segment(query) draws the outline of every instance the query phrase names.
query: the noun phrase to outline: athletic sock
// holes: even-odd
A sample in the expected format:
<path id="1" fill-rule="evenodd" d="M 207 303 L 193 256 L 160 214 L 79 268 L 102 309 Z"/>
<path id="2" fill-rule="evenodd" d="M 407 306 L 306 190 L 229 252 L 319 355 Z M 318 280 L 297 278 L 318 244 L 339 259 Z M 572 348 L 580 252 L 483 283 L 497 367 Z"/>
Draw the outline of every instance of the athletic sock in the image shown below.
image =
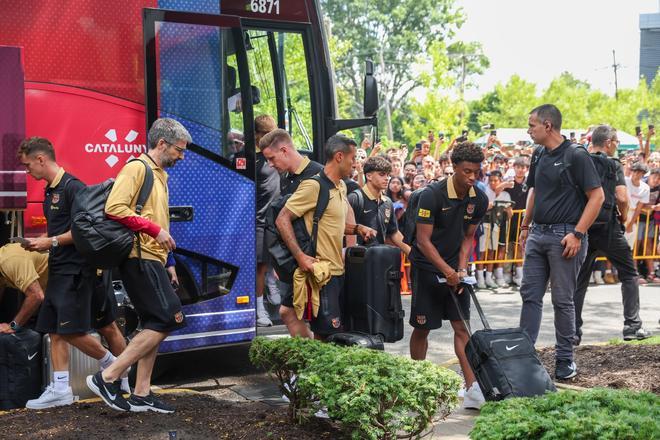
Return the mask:
<path id="1" fill-rule="evenodd" d="M 523 270 L 522 266 L 516 266 L 515 270 L 516 272 L 516 278 L 521 279 L 522 279 L 523 274 Z"/>
<path id="2" fill-rule="evenodd" d="M 256 298 L 257 312 L 260 313 L 266 313 L 265 306 L 264 308 L 263 296 L 257 297 Z"/>
<path id="3" fill-rule="evenodd" d="M 484 281 L 484 274 L 483 270 L 476 270 L 476 276 L 477 280 L 479 283 L 483 283 Z"/>
<path id="4" fill-rule="evenodd" d="M 488 283 L 488 281 L 492 281 L 492 272 L 486 271 L 485 279 Z"/>
<path id="5" fill-rule="evenodd" d="M 130 389 L 129 386 L 129 381 L 128 377 L 122 377 L 121 380 L 121 388 L 124 389 Z"/>
<path id="6" fill-rule="evenodd" d="M 62 392 L 66 391 L 69 386 L 69 371 L 53 371 L 53 379 L 54 387 L 55 391 Z"/>
<path id="7" fill-rule="evenodd" d="M 106 351 L 106 353 L 99 361 L 101 369 L 102 370 L 106 369 L 107 368 L 114 362 L 116 358 L 115 357 L 110 351 Z"/>
<path id="8" fill-rule="evenodd" d="M 504 268 L 500 267 L 495 269 L 495 278 L 498 279 L 502 279 L 504 278 L 503 269 Z"/>
<path id="9" fill-rule="evenodd" d="M 611 274 L 612 272 L 612 270 L 610 269 L 606 269 L 605 272 L 607 274 Z"/>

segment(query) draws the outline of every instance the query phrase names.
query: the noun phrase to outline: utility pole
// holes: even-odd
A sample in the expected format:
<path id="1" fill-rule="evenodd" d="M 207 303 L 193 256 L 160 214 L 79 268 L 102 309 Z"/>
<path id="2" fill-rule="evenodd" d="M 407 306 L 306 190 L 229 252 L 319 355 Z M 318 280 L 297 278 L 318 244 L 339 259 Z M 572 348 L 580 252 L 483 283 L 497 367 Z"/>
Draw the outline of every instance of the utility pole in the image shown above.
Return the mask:
<path id="1" fill-rule="evenodd" d="M 384 87 L 383 93 L 385 102 L 386 119 L 387 127 L 388 138 L 390 141 L 393 140 L 393 132 L 391 114 L 390 104 L 388 95 L 388 91 L 387 87 Z M 381 74 L 385 77 L 386 73 L 383 52 L 383 48 L 381 44 L 379 51 L 379 57 L 381 70 Z M 388 85 L 384 81 L 384 86 Z"/>
<path id="2" fill-rule="evenodd" d="M 620 65 L 616 63 L 616 57 L 615 50 L 612 50 L 613 54 L 613 65 L 612 65 L 614 73 L 615 93 L 615 99 L 619 100 L 618 99 L 618 84 L 617 71 L 620 66 Z"/>

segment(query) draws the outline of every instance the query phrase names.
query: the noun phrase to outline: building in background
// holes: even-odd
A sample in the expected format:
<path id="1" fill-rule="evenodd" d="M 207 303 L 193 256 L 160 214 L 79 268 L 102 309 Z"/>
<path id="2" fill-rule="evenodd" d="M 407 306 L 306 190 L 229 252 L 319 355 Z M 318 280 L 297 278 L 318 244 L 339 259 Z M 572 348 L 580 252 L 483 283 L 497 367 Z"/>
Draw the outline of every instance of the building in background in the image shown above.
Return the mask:
<path id="1" fill-rule="evenodd" d="M 660 12 L 656 13 L 640 14 L 640 75 L 645 77 L 648 85 L 650 85 L 657 73 L 660 66 Z M 659 12 L 660 10 L 660 0 L 659 2 Z"/>

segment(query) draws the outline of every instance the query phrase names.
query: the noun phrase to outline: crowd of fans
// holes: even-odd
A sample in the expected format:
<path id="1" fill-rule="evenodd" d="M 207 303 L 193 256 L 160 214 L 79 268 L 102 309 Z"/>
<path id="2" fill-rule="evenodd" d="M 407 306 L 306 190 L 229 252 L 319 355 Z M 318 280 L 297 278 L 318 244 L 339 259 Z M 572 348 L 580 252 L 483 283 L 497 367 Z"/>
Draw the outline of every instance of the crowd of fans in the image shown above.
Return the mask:
<path id="1" fill-rule="evenodd" d="M 509 261 L 522 260 L 523 252 L 517 240 L 522 213 L 526 206 L 527 193 L 526 178 L 535 145 L 525 139 L 512 144 L 505 144 L 498 139 L 496 132 L 492 131 L 483 145 L 485 158 L 477 185 L 488 194 L 489 211 L 477 234 L 472 260 L 485 262 L 476 266 L 476 275 L 479 288 L 497 288 L 513 284 L 520 286 L 522 278 L 522 263 Z M 381 143 L 372 144 L 368 136 L 363 139 L 356 155 L 356 163 L 351 179 L 360 186 L 364 185 L 363 164 L 368 157 L 383 156 L 390 161 L 392 169 L 385 194 L 392 200 L 400 231 L 405 229 L 405 211 L 412 192 L 433 182 L 445 179 L 452 175 L 451 153 L 457 143 L 467 139 L 467 130 L 450 142 L 443 136 L 437 136 L 430 130 L 427 137 L 410 149 L 406 144 L 384 149 Z M 630 204 L 626 225 L 626 238 L 637 256 L 658 255 L 657 229 L 660 225 L 660 152 L 650 152 L 651 140 L 656 133 L 652 125 L 647 132 L 638 131 L 639 148 L 620 152 L 619 159 L 624 168 Z M 597 284 L 613 284 L 618 282 L 616 273 L 608 261 L 597 261 L 590 282 Z M 657 259 L 642 259 L 639 268 L 641 274 L 639 283 L 660 282 L 660 271 Z M 571 132 L 571 140 L 590 149 L 591 127 L 578 138 Z"/>

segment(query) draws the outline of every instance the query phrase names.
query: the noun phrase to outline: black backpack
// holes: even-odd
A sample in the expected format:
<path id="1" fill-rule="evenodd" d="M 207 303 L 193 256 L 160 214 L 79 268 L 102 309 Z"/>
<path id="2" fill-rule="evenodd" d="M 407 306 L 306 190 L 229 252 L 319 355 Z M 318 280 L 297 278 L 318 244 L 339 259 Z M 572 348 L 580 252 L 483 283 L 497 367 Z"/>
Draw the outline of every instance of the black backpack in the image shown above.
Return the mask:
<path id="1" fill-rule="evenodd" d="M 271 204 L 266 214 L 266 228 L 268 232 L 266 246 L 272 258 L 271 262 L 280 280 L 291 285 L 293 281 L 293 274 L 298 266 L 296 260 L 283 240 L 275 223 L 278 215 L 292 194 L 286 194 L 275 199 Z M 330 197 L 330 189 L 336 186 L 322 171 L 318 174 L 309 178 L 319 182 L 320 188 L 314 213 L 311 237 L 307 230 L 303 216 L 299 218 L 292 223 L 297 242 L 304 253 L 315 258 L 319 222 L 327 207 Z"/>
<path id="2" fill-rule="evenodd" d="M 412 246 L 414 242 L 416 234 L 416 222 L 418 211 L 419 200 L 422 192 L 426 190 L 433 191 L 436 197 L 440 197 L 440 194 L 438 193 L 440 182 L 433 182 L 427 186 L 413 191 L 409 198 L 407 207 L 403 217 L 404 221 L 403 234 L 403 242 L 411 246 Z"/>
<path id="3" fill-rule="evenodd" d="M 393 204 L 390 198 L 386 198 L 383 202 L 378 204 L 378 214 L 377 219 L 379 232 L 381 232 L 383 239 L 387 239 L 387 225 L 384 218 L 385 214 L 393 210 Z M 349 194 L 349 205 L 350 203 L 351 195 L 354 195 L 357 205 L 357 210 L 354 210 L 356 221 L 356 223 L 361 223 L 358 219 L 359 215 L 364 212 L 364 195 L 362 189 L 357 189 Z M 373 244 L 378 244 L 375 238 L 368 243 Z"/>
<path id="4" fill-rule="evenodd" d="M 117 221 L 107 218 L 105 214 L 105 205 L 114 184 L 114 179 L 109 179 L 99 184 L 86 187 L 77 194 L 72 207 L 72 216 L 71 231 L 75 247 L 79 253 L 85 257 L 93 268 L 110 269 L 118 266 L 129 257 L 137 234 Z M 147 163 L 139 159 L 134 159 L 128 162 L 139 161 L 145 166 L 146 171 L 145 178 L 139 193 L 135 211 L 139 215 L 151 192 L 154 181 L 153 172 Z M 138 239 L 138 253 L 140 253 L 140 243 Z"/>

